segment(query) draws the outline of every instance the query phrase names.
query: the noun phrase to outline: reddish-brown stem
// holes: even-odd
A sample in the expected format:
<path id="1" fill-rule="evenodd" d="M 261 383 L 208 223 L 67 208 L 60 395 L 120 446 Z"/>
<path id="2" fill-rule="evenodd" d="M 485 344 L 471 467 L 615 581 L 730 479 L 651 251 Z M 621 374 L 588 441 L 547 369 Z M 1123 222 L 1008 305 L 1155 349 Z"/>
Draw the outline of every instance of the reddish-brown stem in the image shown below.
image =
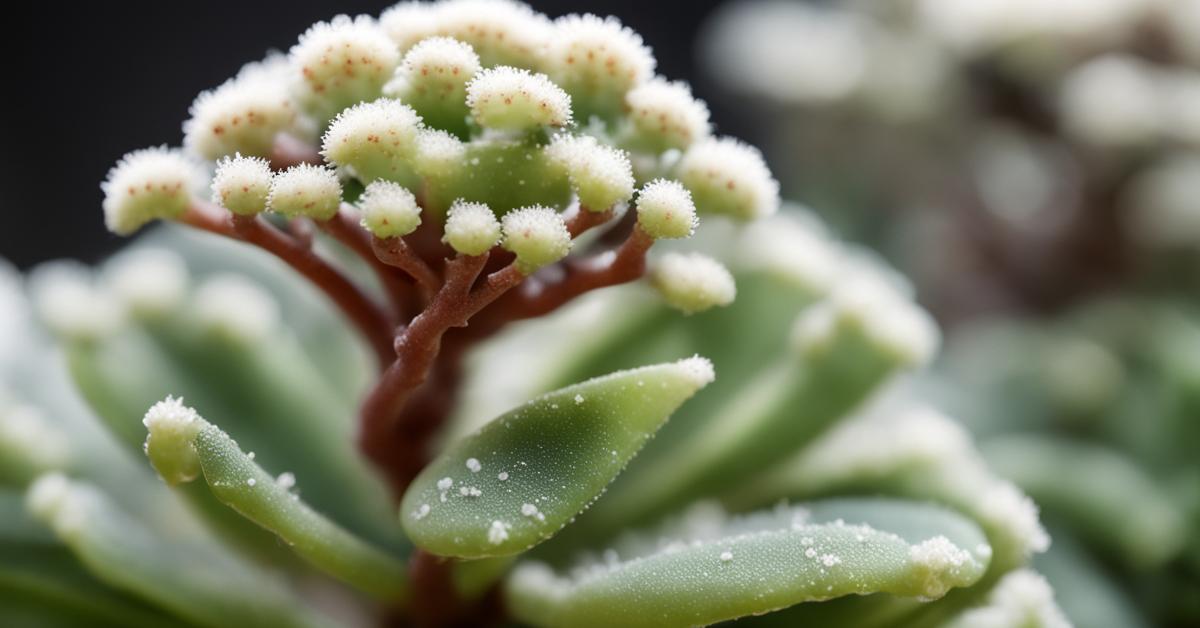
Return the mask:
<path id="1" fill-rule="evenodd" d="M 583 206 L 579 206 L 575 214 L 566 221 L 566 225 L 572 239 L 579 237 L 580 235 L 590 229 L 608 222 L 612 217 L 614 212 L 611 208 L 600 212 L 592 211 Z"/>
<path id="2" fill-rule="evenodd" d="M 316 165 L 323 163 L 323 159 L 317 147 L 311 145 L 287 133 L 279 133 L 274 139 L 270 159 L 270 163 L 273 170 L 283 170 L 293 166 L 305 163 Z"/>
<path id="3" fill-rule="evenodd" d="M 413 286 L 391 266 L 379 259 L 373 251 L 371 235 L 359 225 L 350 206 L 344 205 L 332 219 L 317 222 L 323 230 L 352 251 L 369 265 L 383 287 L 394 312 L 392 319 L 393 325 L 412 316 L 413 296 Z"/>
<path id="4" fill-rule="evenodd" d="M 372 251 L 372 255 L 385 265 L 402 270 L 416 281 L 424 303 L 430 303 L 441 284 L 440 280 L 436 272 L 419 256 L 408 245 L 403 238 L 398 237 L 386 238 L 370 237 L 368 245 Z"/>
<path id="5" fill-rule="evenodd" d="M 393 361 L 392 344 L 393 327 L 385 311 L 360 290 L 345 276 L 298 241 L 256 216 L 234 216 L 224 209 L 195 198 L 180 220 L 191 226 L 256 245 L 273 254 L 309 280 L 327 295 L 349 320 L 356 326 L 372 348 L 383 368 Z"/>
<path id="6" fill-rule="evenodd" d="M 409 573 L 413 588 L 411 621 L 417 626 L 430 626 L 443 625 L 466 609 L 458 608 L 458 596 L 451 577 L 451 567 L 448 559 L 431 554 L 421 549 L 415 549 L 409 562 Z"/>

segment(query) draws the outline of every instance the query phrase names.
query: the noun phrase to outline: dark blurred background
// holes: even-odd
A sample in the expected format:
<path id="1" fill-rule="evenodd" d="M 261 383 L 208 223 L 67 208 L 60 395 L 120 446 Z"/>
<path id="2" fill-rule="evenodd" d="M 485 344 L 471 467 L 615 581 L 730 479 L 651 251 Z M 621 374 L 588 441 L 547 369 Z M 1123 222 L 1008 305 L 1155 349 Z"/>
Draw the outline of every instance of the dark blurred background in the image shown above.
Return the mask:
<path id="1" fill-rule="evenodd" d="M 127 151 L 151 145 L 180 143 L 189 105 L 200 91 L 219 85 L 244 63 L 261 58 L 268 49 L 287 50 L 308 25 L 340 13 L 377 15 L 393 2 L 354 0 L 331 2 L 277 0 L 178 2 L 137 0 L 114 3 L 33 3 L 10 13 L 4 31 L 8 75 L 0 102 L 5 130 L 0 160 L 0 254 L 24 269 L 43 260 L 65 257 L 93 261 L 116 249 L 122 241 L 103 229 L 99 184 L 110 166 Z M 625 0 L 533 0 L 529 4 L 552 16 L 575 12 L 617 15 L 653 47 L 662 75 L 692 81 L 699 96 L 710 101 L 719 131 L 741 136 L 735 116 L 715 98 L 714 89 L 699 79 L 694 51 L 697 28 L 720 2 L 716 0 L 694 0 L 684 3 Z"/>

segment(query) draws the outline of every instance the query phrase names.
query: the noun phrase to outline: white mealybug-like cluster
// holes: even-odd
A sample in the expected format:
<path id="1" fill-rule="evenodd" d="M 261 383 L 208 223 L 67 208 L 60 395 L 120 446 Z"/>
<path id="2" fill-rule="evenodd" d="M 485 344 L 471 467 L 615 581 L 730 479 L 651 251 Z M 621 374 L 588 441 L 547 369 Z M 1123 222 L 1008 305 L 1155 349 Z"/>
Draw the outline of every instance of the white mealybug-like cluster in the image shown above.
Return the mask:
<path id="1" fill-rule="evenodd" d="M 774 213 L 779 207 L 779 184 L 772 176 L 759 150 L 732 138 L 705 139 L 691 146 L 685 153 L 677 167 L 679 180 L 691 191 L 697 207 L 701 212 L 727 215 L 740 220 L 754 220 Z"/>
<path id="2" fill-rule="evenodd" d="M 148 409 L 142 421 L 148 432 L 144 450 L 162 478 L 171 485 L 196 479 L 201 471 L 199 458 L 192 443 L 205 423 L 194 409 L 183 404 L 183 398 L 168 397 Z"/>
<path id="3" fill-rule="evenodd" d="M 632 196 L 635 182 L 628 155 L 622 150 L 602 144 L 592 136 L 561 134 L 555 137 L 546 149 L 548 156 L 565 169 L 583 208 L 592 211 L 603 211 L 628 200 Z"/>
<path id="4" fill-rule="evenodd" d="M 327 22 L 319 22 L 308 29 L 291 49 L 289 55 L 297 93 L 306 110 L 320 120 L 332 118 L 335 113 L 354 103 L 374 100 L 399 63 L 400 55 L 394 44 L 373 19 L 367 16 L 351 17 L 340 15 Z"/>
<path id="5" fill-rule="evenodd" d="M 944 536 L 939 535 L 925 540 L 910 547 L 909 557 L 916 567 L 922 582 L 923 594 L 931 599 L 941 598 L 954 586 L 954 578 L 963 567 L 975 560 L 968 550 L 960 548 Z"/>
<path id="6" fill-rule="evenodd" d="M 406 170 L 406 161 L 412 153 L 423 120 L 412 108 L 398 100 L 385 98 L 355 105 L 340 112 L 330 124 L 322 140 L 322 153 L 330 162 L 349 169 L 357 176 L 364 178 L 394 177 Z"/>
<path id="7" fill-rule="evenodd" d="M 214 89 L 203 92 L 196 98 L 189 111 L 191 116 L 184 124 L 184 147 L 205 159 L 212 160 L 237 153 L 262 157 L 269 157 L 277 134 L 287 132 L 297 132 L 301 124 L 299 113 L 291 99 L 288 87 L 288 62 L 282 55 L 272 54 L 262 61 L 248 64 L 236 76 Z"/>
<path id="8" fill-rule="evenodd" d="M 652 150 L 685 149 L 693 143 L 708 136 L 710 132 L 710 113 L 707 105 L 693 96 L 689 86 L 682 82 L 669 82 L 662 78 L 655 78 L 628 91 L 625 100 L 632 124 Z"/>
<path id="9" fill-rule="evenodd" d="M 156 248 L 142 248 L 120 254 L 106 266 L 106 284 L 131 314 L 145 318 L 154 318 L 166 315 L 176 310 L 186 297 L 189 279 L 187 268 L 181 256 L 171 250 Z"/>
<path id="10" fill-rule="evenodd" d="M 198 323 L 205 329 L 220 336 L 240 343 L 251 344 L 263 339 L 277 327 L 280 318 L 279 307 L 273 296 L 258 285 L 240 275 L 230 274 L 218 274 L 205 279 L 194 292 L 191 309 Z"/>
<path id="11" fill-rule="evenodd" d="M 533 206 L 516 209 L 504 215 L 502 221 L 503 247 L 515 255 L 517 265 L 524 273 L 528 274 L 539 268 L 558 261 L 569 253 L 572 241 L 571 236 L 561 216 L 552 209 L 540 206 Z"/>
<path id="12" fill-rule="evenodd" d="M 249 157 L 238 154 L 218 160 L 211 185 L 212 201 L 238 215 L 255 215 L 265 210 L 271 187 L 272 173 L 269 163 L 265 159 L 258 157 Z"/>
<path id="13" fill-rule="evenodd" d="M 402 98 L 407 102 L 411 100 L 444 106 L 460 106 L 464 103 L 467 82 L 481 69 L 479 57 L 468 43 L 445 37 L 432 37 L 419 42 L 407 52 L 393 79 L 384 88 L 384 95 Z"/>
<path id="14" fill-rule="evenodd" d="M 126 154 L 109 172 L 101 187 L 104 194 L 103 207 L 107 229 L 120 235 L 129 235 L 153 220 L 174 218 L 186 211 L 194 193 L 203 187 L 206 178 L 201 167 L 178 150 L 160 147 L 139 150 Z"/>
<path id="15" fill-rule="evenodd" d="M 736 285 L 730 272 L 717 260 L 699 253 L 673 253 L 665 254 L 658 262 L 651 277 L 654 286 L 669 305 L 687 314 L 695 313 L 732 303 L 736 295 Z"/>
<path id="16" fill-rule="evenodd" d="M 381 238 L 399 237 L 412 233 L 421 223 L 421 211 L 412 192 L 395 183 L 384 181 L 376 181 L 367 185 L 357 204 L 362 212 L 361 224 L 375 236 Z"/>
<path id="17" fill-rule="evenodd" d="M 655 239 L 674 239 L 691 237 L 699 223 L 696 213 L 696 209 L 689 192 L 678 181 L 657 179 L 643 186 L 637 196 L 637 221 L 642 230 Z"/>
<path id="18" fill-rule="evenodd" d="M 457 200 L 449 208 L 444 228 L 444 241 L 460 254 L 474 256 L 486 253 L 499 242 L 501 235 L 501 225 L 490 208 L 485 204 Z"/>
<path id="19" fill-rule="evenodd" d="M 656 62 L 650 50 L 644 44 L 641 37 L 612 17 L 602 18 L 590 14 L 565 16 L 555 21 L 554 33 L 545 52 L 546 63 L 555 81 L 579 100 L 585 114 L 596 113 L 610 113 L 607 109 L 620 105 L 626 92 L 652 77 Z"/>
<path id="20" fill-rule="evenodd" d="M 307 217 L 319 220 L 327 220 L 337 213 L 341 200 L 341 186 L 336 173 L 325 167 L 306 164 L 299 164 L 277 174 L 273 177 L 268 198 L 268 208 L 287 217 Z"/>
<path id="21" fill-rule="evenodd" d="M 467 103 L 476 121 L 484 127 L 501 130 L 522 131 L 544 126 L 563 126 L 572 122 L 571 97 L 544 74 L 534 74 L 528 70 L 505 66 L 500 66 L 479 72 L 467 86 Z"/>

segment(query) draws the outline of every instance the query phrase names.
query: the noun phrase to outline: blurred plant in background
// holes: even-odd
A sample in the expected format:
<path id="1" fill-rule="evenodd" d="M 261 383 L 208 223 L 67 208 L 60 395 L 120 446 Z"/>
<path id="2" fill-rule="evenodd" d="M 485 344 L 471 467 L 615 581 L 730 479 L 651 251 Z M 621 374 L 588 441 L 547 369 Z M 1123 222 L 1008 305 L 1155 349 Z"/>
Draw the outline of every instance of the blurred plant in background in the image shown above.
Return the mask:
<path id="1" fill-rule="evenodd" d="M 128 154 L 103 185 L 105 223 L 121 235 L 164 221 L 98 269 L 63 263 L 41 266 L 25 280 L 6 268 L 0 276 L 2 400 L 0 404 L 0 624 L 17 626 L 254 626 L 405 625 L 684 626 L 762 614 L 751 623 L 845 626 L 1065 626 L 1049 586 L 1027 563 L 1050 542 L 1032 502 L 1015 485 L 994 475 L 959 424 L 924 403 L 915 375 L 935 354 L 939 335 L 903 280 L 873 255 L 837 240 L 798 207 L 778 213 L 778 186 L 755 148 L 711 134 L 707 109 L 685 85 L 654 76 L 654 58 L 638 36 L 613 19 L 574 15 L 551 21 L 521 4 L 497 0 L 397 4 L 378 18 L 341 16 L 311 27 L 286 56 L 273 54 L 195 100 L 181 149 L 151 148 Z"/>
<path id="2" fill-rule="evenodd" d="M 1195 455 L 1200 425 L 1194 402 L 1197 378 L 1196 226 L 1200 213 L 1200 3 L 1189 0 L 1017 1 L 904 0 L 852 2 L 731 4 L 710 23 L 704 55 L 713 77 L 737 95 L 771 103 L 762 107 L 764 144 L 788 195 L 810 203 L 854 238 L 877 246 L 913 277 L 918 294 L 950 328 L 945 356 L 920 387 L 968 424 L 993 468 L 1021 485 L 1041 506 L 1055 543 L 1035 564 L 1050 578 L 1069 617 L 1085 626 L 1194 625 L 1200 621 L 1200 463 Z"/>

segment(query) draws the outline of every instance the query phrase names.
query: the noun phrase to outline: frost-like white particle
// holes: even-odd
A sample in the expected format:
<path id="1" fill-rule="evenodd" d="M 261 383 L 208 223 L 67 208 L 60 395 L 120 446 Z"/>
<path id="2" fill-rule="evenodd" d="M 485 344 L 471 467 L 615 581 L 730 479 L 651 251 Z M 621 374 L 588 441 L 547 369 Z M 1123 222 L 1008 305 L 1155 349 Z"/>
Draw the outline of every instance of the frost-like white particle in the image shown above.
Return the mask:
<path id="1" fill-rule="evenodd" d="M 257 482 L 258 481 L 254 478 L 250 478 L 246 480 L 246 482 L 247 486 L 252 487 L 256 486 Z"/>
<path id="2" fill-rule="evenodd" d="M 827 567 L 831 567 L 836 565 L 842 562 L 840 557 L 832 554 L 826 554 L 821 556 L 821 562 Z"/>
<path id="3" fill-rule="evenodd" d="M 439 491 L 444 491 L 449 490 L 453 485 L 453 479 L 449 477 L 444 477 L 437 481 L 436 485 Z"/>
<path id="4" fill-rule="evenodd" d="M 577 393 L 574 397 L 574 402 L 577 404 L 582 404 L 585 400 L 583 396 Z"/>
<path id="5" fill-rule="evenodd" d="M 499 520 L 493 520 L 488 530 L 488 538 L 489 542 L 495 545 L 499 545 L 509 538 L 508 532 L 509 524 Z"/>
<path id="6" fill-rule="evenodd" d="M 504 471 L 503 471 L 499 473 L 497 477 L 499 481 L 507 481 L 509 477 L 509 476 L 508 472 Z"/>
<path id="7" fill-rule="evenodd" d="M 473 473 L 476 473 L 480 471 L 482 467 L 481 463 L 475 458 L 471 457 L 473 458 L 468 458 L 465 464 L 468 469 Z"/>
<path id="8" fill-rule="evenodd" d="M 289 490 L 295 487 L 296 483 L 296 478 L 294 474 L 290 472 L 283 472 L 278 475 L 276 479 L 276 485 L 285 490 Z"/>
<path id="9" fill-rule="evenodd" d="M 537 506 L 533 504 L 529 503 L 524 503 L 521 507 L 521 514 L 527 517 L 535 517 L 539 513 Z"/>
<path id="10" fill-rule="evenodd" d="M 427 516 L 431 512 L 431 507 L 426 503 L 422 503 L 412 514 L 412 518 L 415 520 L 420 520 Z"/>
<path id="11" fill-rule="evenodd" d="M 732 551 L 727 549 L 721 553 L 719 557 L 722 562 L 728 562 L 732 561 L 734 557 Z"/>

